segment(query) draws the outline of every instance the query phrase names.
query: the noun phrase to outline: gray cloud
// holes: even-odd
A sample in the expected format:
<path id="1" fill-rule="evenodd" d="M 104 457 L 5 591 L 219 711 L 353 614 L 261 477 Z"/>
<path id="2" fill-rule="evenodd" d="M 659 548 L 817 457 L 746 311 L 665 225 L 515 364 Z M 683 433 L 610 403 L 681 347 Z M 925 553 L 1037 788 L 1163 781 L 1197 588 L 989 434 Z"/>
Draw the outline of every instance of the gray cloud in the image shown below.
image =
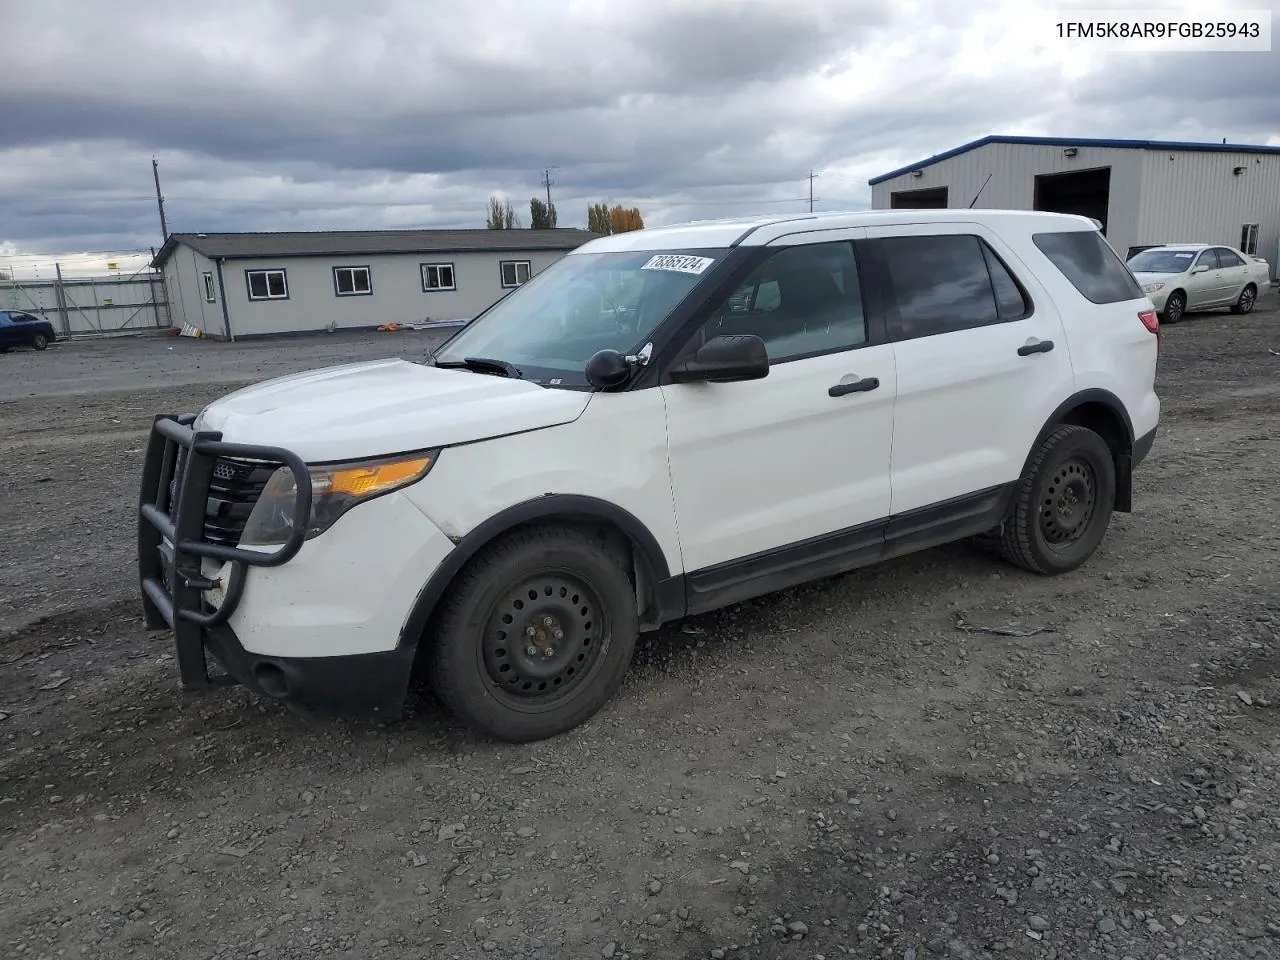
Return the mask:
<path id="1" fill-rule="evenodd" d="M 159 240 L 149 158 L 159 156 L 172 229 L 213 230 L 480 225 L 488 193 L 505 192 L 525 213 L 542 166 L 557 165 L 555 196 L 563 224 L 581 224 L 589 201 L 639 203 L 649 222 L 800 208 L 808 169 L 819 168 L 821 204 L 856 208 L 868 202 L 867 176 L 989 133 L 1026 131 L 1079 135 L 1263 140 L 1280 127 L 1280 104 L 1263 78 L 1280 76 L 1276 54 L 1126 56 L 1100 61 L 1091 74 L 1067 83 L 1054 59 L 1015 58 L 998 19 L 987 35 L 1007 50 L 977 62 L 955 41 L 975 14 L 943 0 L 716 0 L 602 4 L 517 0 L 458 3 L 370 0 L 358 6 L 334 0 L 229 0 L 214 6 L 120 0 L 106 19 L 86 0 L 50 0 L 6 12 L 6 32 L 24 42 L 8 45 L 0 79 L 0 243 L 23 250 L 143 249 Z"/>

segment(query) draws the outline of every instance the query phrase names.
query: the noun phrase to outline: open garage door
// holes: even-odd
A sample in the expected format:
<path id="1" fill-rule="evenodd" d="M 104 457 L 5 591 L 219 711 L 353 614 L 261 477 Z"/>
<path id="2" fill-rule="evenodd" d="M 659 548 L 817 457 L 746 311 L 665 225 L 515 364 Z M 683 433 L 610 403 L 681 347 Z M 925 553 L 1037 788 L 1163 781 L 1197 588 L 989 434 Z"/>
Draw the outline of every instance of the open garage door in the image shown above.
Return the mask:
<path id="1" fill-rule="evenodd" d="M 948 187 L 941 187 L 891 192 L 890 209 L 945 209 L 948 205 Z"/>
<path id="2" fill-rule="evenodd" d="M 1034 209 L 1039 211 L 1087 216 L 1100 222 L 1104 236 L 1107 230 L 1107 213 L 1109 202 L 1111 167 L 1103 167 L 1067 173 L 1039 175 L 1035 177 L 1034 200 Z"/>

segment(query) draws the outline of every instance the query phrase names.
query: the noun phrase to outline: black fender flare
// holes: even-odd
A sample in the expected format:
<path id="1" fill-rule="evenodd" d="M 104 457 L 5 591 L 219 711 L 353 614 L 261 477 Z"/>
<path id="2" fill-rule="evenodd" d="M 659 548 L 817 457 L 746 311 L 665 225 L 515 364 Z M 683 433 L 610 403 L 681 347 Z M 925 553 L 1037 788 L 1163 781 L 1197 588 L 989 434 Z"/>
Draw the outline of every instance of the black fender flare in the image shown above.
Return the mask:
<path id="1" fill-rule="evenodd" d="M 1107 409 L 1122 425 L 1121 449 L 1116 451 L 1116 492 L 1115 509 L 1126 513 L 1131 509 L 1133 453 L 1135 441 L 1133 424 L 1125 405 L 1113 392 L 1100 388 L 1088 388 L 1075 393 L 1061 403 L 1050 415 L 1041 428 L 1025 459 L 1022 476 L 1026 472 L 1035 453 L 1056 426 L 1064 422 L 1072 411 L 1087 404 L 1098 404 Z"/>
<path id="2" fill-rule="evenodd" d="M 617 529 L 628 538 L 653 581 L 651 603 L 657 615 L 653 625 L 684 615 L 684 595 L 681 578 L 673 578 L 665 556 L 657 540 L 646 526 L 630 512 L 608 501 L 583 495 L 550 493 L 509 506 L 482 522 L 457 541 L 454 548 L 432 574 L 420 592 L 401 630 L 398 648 L 416 647 L 424 634 L 431 617 L 449 585 L 466 564 L 490 543 L 516 527 L 538 521 L 593 521 L 605 523 Z"/>

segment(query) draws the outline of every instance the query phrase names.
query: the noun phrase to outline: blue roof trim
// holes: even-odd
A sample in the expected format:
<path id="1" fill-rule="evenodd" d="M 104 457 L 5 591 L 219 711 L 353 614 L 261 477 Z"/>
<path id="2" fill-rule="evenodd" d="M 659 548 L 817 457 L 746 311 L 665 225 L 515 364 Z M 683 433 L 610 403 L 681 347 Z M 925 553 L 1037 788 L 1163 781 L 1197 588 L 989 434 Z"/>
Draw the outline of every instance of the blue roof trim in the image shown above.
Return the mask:
<path id="1" fill-rule="evenodd" d="M 1079 147 L 1119 148 L 1200 152 L 1280 154 L 1280 146 L 1122 139 L 1063 138 L 991 135 L 962 145 L 871 179 L 867 183 L 872 186 L 924 167 L 930 166 L 989 144 L 1007 144 Z"/>

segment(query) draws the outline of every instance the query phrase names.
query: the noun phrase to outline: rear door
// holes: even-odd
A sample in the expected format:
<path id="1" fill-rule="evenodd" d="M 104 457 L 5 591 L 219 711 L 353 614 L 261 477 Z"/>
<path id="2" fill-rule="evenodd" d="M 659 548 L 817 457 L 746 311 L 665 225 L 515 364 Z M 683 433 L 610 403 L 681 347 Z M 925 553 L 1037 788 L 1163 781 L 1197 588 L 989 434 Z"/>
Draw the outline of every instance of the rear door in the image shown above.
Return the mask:
<path id="1" fill-rule="evenodd" d="M 888 336 L 894 344 L 898 381 L 891 466 L 892 512 L 894 516 L 993 489 L 1017 479 L 1040 428 L 1074 383 L 1072 365 L 1059 314 L 1024 263 L 991 231 L 977 223 L 952 222 L 869 228 L 867 245 L 884 297 Z"/>
<path id="2" fill-rule="evenodd" d="M 1244 288 L 1250 279 L 1250 271 L 1245 261 L 1230 249 L 1220 247 L 1216 249 L 1222 280 L 1221 294 L 1223 303 L 1228 305 L 1236 302 Z"/>

